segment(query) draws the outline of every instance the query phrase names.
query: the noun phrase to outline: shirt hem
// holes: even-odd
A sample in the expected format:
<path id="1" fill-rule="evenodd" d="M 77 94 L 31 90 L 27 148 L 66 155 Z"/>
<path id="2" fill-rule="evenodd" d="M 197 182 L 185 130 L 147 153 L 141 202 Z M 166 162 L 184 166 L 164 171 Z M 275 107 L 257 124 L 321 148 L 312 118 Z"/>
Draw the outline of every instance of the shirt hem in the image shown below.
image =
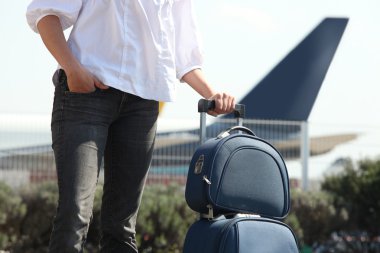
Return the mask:
<path id="1" fill-rule="evenodd" d="M 175 89 L 171 90 L 167 88 L 165 92 L 163 92 L 163 87 L 168 85 L 156 85 L 154 86 L 158 87 L 153 90 L 151 85 L 149 83 L 143 84 L 141 85 L 139 89 L 136 89 L 136 87 L 132 87 L 131 85 L 125 84 L 124 85 L 119 82 L 117 78 L 113 79 L 105 78 L 101 78 L 101 81 L 106 85 L 115 89 L 138 96 L 144 99 L 154 100 L 164 102 L 174 102 L 176 99 L 176 93 Z M 150 87 L 146 89 L 144 89 L 140 88 L 143 87 Z"/>

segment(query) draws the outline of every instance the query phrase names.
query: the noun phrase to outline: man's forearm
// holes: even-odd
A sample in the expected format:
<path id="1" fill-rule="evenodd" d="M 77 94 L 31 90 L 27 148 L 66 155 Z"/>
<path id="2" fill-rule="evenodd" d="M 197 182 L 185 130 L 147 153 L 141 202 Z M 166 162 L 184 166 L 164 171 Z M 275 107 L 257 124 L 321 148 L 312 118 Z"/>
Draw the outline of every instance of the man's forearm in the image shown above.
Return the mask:
<path id="1" fill-rule="evenodd" d="M 233 111 L 235 105 L 235 101 L 234 97 L 226 93 L 219 92 L 215 92 L 211 86 L 209 85 L 200 69 L 196 69 L 189 72 L 183 76 L 182 80 L 189 84 L 190 86 L 202 96 L 207 99 L 215 100 L 216 104 L 214 110 L 207 112 L 210 114 L 216 116 L 219 114 L 229 113 Z"/>
<path id="2" fill-rule="evenodd" d="M 203 97 L 207 99 L 211 97 L 216 93 L 208 83 L 205 78 L 202 71 L 200 69 L 196 69 L 189 72 L 183 76 L 182 80 L 188 84 L 197 92 Z"/>
<path id="3" fill-rule="evenodd" d="M 86 69 L 82 66 L 72 53 L 65 39 L 60 21 L 58 17 L 53 15 L 49 15 L 40 20 L 37 26 L 43 41 L 47 48 L 61 66 L 65 71 L 67 76 L 67 84 L 70 91 L 81 93 L 93 92 L 96 88 L 105 89 L 109 88 L 100 81 Z"/>
<path id="4" fill-rule="evenodd" d="M 37 26 L 42 39 L 44 43 L 47 48 L 63 69 L 67 72 L 69 72 L 74 69 L 78 68 L 79 63 L 73 55 L 67 44 L 66 39 L 65 39 L 60 21 L 58 17 L 53 15 L 48 15 L 43 18 L 39 21 Z"/>

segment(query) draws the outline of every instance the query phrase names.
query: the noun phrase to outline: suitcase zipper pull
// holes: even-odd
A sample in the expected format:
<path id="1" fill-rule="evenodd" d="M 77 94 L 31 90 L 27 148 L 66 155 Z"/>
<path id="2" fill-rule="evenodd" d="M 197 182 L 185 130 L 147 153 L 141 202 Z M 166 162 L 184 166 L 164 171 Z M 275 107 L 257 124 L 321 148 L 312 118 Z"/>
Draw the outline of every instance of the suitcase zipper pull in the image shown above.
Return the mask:
<path id="1" fill-rule="evenodd" d="M 213 211 L 213 207 L 209 204 L 208 206 L 207 204 L 208 211 L 209 209 L 208 216 L 207 218 L 210 220 L 212 220 L 214 218 Z"/>
<path id="2" fill-rule="evenodd" d="M 206 175 L 205 176 L 204 174 L 203 179 L 208 185 L 211 185 L 211 181 L 208 179 Z"/>
<path id="3" fill-rule="evenodd" d="M 225 131 L 221 133 L 215 138 L 219 139 L 222 139 L 230 135 L 231 134 L 227 131 Z"/>
<path id="4" fill-rule="evenodd" d="M 213 220 L 214 216 L 213 209 L 212 205 L 208 204 L 206 207 L 208 208 L 208 214 L 202 213 L 200 213 L 200 218 L 204 218 L 209 220 Z"/>

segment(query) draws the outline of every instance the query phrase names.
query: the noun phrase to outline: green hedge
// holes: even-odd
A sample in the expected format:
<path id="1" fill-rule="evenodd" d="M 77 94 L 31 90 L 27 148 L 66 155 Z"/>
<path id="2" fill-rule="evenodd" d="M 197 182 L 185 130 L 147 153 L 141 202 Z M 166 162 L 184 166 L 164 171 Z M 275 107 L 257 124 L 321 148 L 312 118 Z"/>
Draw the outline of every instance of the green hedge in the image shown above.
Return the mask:
<path id="1" fill-rule="evenodd" d="M 379 235 L 380 213 L 380 161 L 363 160 L 355 168 L 352 163 L 348 163 L 343 173 L 327 178 L 322 184 L 323 192 L 304 192 L 293 190 L 291 194 L 292 198 L 291 212 L 285 220 L 294 230 L 302 246 L 322 243 L 331 240 L 331 234 L 335 231 L 367 231 L 370 237 Z M 0 250 L 8 250 L 14 253 L 47 252 L 47 248 L 58 196 L 56 183 L 47 183 L 36 186 L 15 190 L 0 182 Z M 184 196 L 183 186 L 173 185 L 148 185 L 145 190 L 137 222 L 137 236 L 140 252 L 171 253 L 181 252 L 186 232 L 192 223 L 197 219 L 197 215 L 188 208 Z M 100 210 L 102 190 L 99 185 L 95 196 L 93 220 L 89 229 L 85 252 L 90 253 L 98 252 L 97 248 L 100 235 Z"/>
<path id="2" fill-rule="evenodd" d="M 311 245 L 315 242 L 320 242 L 328 239 L 332 231 L 334 231 L 339 228 L 342 224 L 348 220 L 348 214 L 344 209 L 338 210 L 333 206 L 333 197 L 325 192 L 303 192 L 295 189 L 291 194 L 291 211 L 289 215 L 284 221 L 291 226 L 296 234 L 301 245 Z"/>
<path id="3" fill-rule="evenodd" d="M 344 169 L 341 173 L 327 177 L 323 181 L 321 185 L 322 191 L 316 192 L 311 192 L 291 191 L 292 203 L 291 212 L 286 220 L 294 229 L 300 241 L 301 245 L 320 245 L 329 242 L 331 251 L 334 248 L 335 252 L 342 252 L 330 245 L 336 242 L 331 239 L 336 233 L 341 234 L 363 234 L 371 238 L 377 238 L 380 234 L 380 159 L 364 159 L 355 164 L 350 159 L 346 159 Z M 362 252 L 360 249 L 350 245 L 352 252 Z M 367 251 L 370 252 L 380 252 L 380 243 L 375 241 L 373 244 L 379 247 L 378 251 Z M 357 245 L 363 244 L 359 241 L 351 243 Z"/>
<path id="4" fill-rule="evenodd" d="M 46 252 L 52 227 L 52 220 L 54 216 L 58 196 L 56 183 L 47 183 L 21 190 L 15 191 L 0 182 L 0 249 L 11 250 L 16 253 L 41 252 Z M 152 252 L 159 253 L 178 253 L 182 251 L 182 246 L 187 231 L 190 226 L 197 218 L 197 214 L 189 209 L 185 201 L 183 187 L 176 185 L 148 185 L 145 190 L 140 209 L 136 227 L 140 253 Z M 319 193 L 312 193 L 292 192 L 292 210 L 286 221 L 293 229 L 302 243 L 310 243 L 317 240 L 321 240 L 329 235 L 334 218 L 336 214 L 331 204 L 331 199 L 328 195 Z M 102 189 L 99 185 L 95 195 L 93 219 L 89 229 L 85 252 L 98 252 L 97 248 L 100 237 L 100 212 Z"/>
<path id="5" fill-rule="evenodd" d="M 380 160 L 373 160 L 367 159 L 361 160 L 358 164 L 354 164 L 351 160 L 347 159 L 345 169 L 342 173 L 326 178 L 322 185 L 322 189 L 333 196 L 334 205 L 338 208 L 345 209 L 350 213 L 350 221 L 346 223 L 342 229 L 347 230 L 365 230 L 369 232 L 371 236 L 380 235 Z"/>
<path id="6" fill-rule="evenodd" d="M 17 242 L 20 237 L 21 220 L 25 216 L 26 212 L 26 205 L 22 201 L 21 197 L 10 188 L 10 187 L 3 183 L 0 183 L 0 249 L 5 249 L 9 248 Z"/>
<path id="7" fill-rule="evenodd" d="M 138 239 L 140 246 L 139 248 L 141 253 L 155 252 L 156 253 L 177 253 L 182 252 L 182 246 L 188 229 L 192 223 L 196 221 L 197 217 L 196 213 L 190 210 L 184 200 L 184 189 L 175 185 L 171 185 L 167 186 L 163 185 L 148 186 L 148 188 L 144 195 L 139 214 L 137 223 Z"/>
<path id="8" fill-rule="evenodd" d="M 188 227 L 196 220 L 197 215 L 188 208 L 184 200 L 184 190 L 182 186 L 174 184 L 170 185 L 150 185 L 146 186 L 142 200 L 136 225 L 137 235 L 137 241 L 139 245 L 139 252 L 144 253 L 152 252 L 159 253 L 176 253 L 182 252 L 182 246 Z M 99 186 L 95 196 L 93 220 L 90 226 L 86 246 L 87 252 L 97 252 L 96 248 L 100 237 L 99 233 L 100 229 L 100 211 L 102 190 Z"/>
<path id="9" fill-rule="evenodd" d="M 47 252 L 51 229 L 52 229 L 52 222 L 55 212 L 58 196 L 56 184 L 52 182 L 30 187 L 27 189 L 13 190 L 5 184 L 0 181 L 0 250 L 10 250 L 15 253 L 43 252 Z M 184 200 L 184 191 L 183 186 L 174 185 L 150 185 L 146 187 L 140 209 L 136 228 L 138 232 L 137 238 L 139 245 L 140 253 L 156 252 L 174 253 L 181 252 L 184 239 L 188 228 L 196 219 L 197 215 L 188 208 Z M 95 196 L 93 219 L 89 229 L 87 240 L 85 247 L 85 252 L 92 253 L 98 252 L 98 244 L 100 237 L 100 213 L 102 190 L 102 186 L 98 186 Z"/>

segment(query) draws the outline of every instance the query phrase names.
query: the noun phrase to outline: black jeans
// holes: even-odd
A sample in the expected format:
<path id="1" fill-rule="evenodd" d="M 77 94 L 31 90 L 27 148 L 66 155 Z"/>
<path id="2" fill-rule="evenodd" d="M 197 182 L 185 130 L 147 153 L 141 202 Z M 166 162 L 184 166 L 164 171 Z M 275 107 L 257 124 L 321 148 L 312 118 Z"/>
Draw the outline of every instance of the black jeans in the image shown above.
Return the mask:
<path id="1" fill-rule="evenodd" d="M 66 76 L 63 70 L 58 70 L 52 79 L 56 85 L 51 127 L 52 131 L 53 148 L 56 161 L 59 191 L 59 200 L 50 242 L 50 252 L 81 252 L 85 240 L 92 214 L 94 195 L 103 156 L 104 156 L 104 182 L 101 212 L 101 252 L 136 253 L 137 249 L 135 237 L 135 224 L 147 173 L 151 161 L 156 131 L 156 122 L 158 114 L 158 102 L 141 98 L 112 88 L 105 90 L 98 89 L 94 92 L 85 94 L 69 92 L 67 84 Z"/>

